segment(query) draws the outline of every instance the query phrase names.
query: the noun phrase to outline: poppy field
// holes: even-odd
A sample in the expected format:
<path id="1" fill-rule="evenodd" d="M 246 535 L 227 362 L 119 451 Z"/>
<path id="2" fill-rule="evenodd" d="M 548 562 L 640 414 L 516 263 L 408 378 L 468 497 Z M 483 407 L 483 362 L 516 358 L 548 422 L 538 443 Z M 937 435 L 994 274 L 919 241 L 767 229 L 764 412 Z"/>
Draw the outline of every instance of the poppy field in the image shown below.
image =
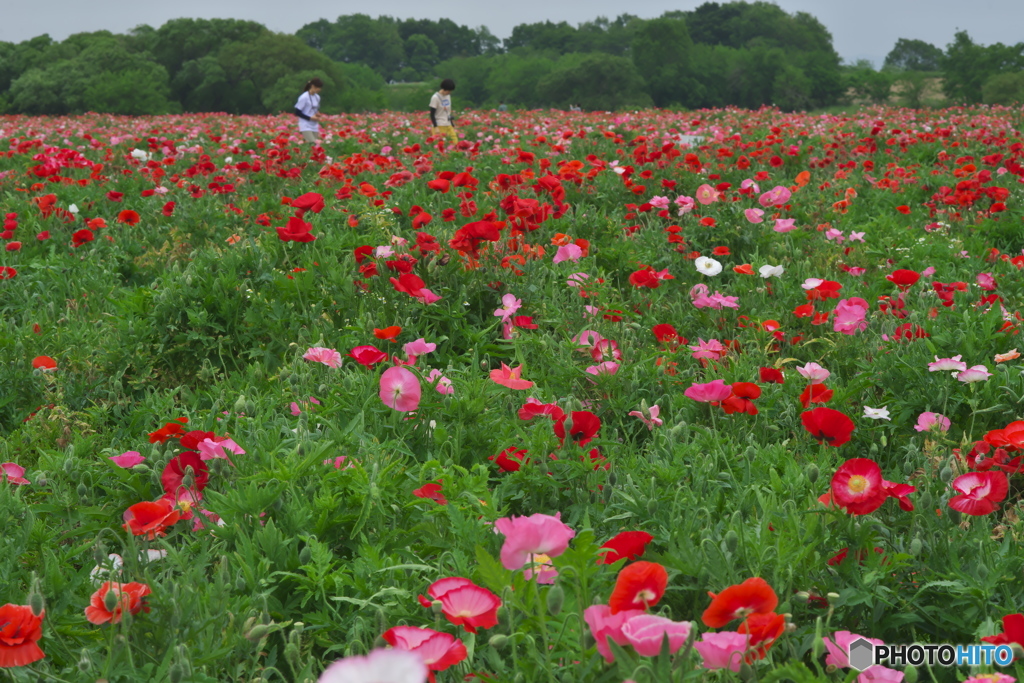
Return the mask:
<path id="1" fill-rule="evenodd" d="M 457 147 L 432 137 L 419 116 L 397 113 L 322 118 L 322 144 L 306 147 L 288 118 L 200 114 L 152 117 L 0 118 L 0 605 L 0 681 L 302 681 L 332 683 L 779 681 L 1013 681 L 1024 665 L 879 664 L 859 673 L 847 659 L 850 642 L 1007 645 L 1024 658 L 1024 362 L 1020 359 L 1024 277 L 1024 117 L 1018 108 L 941 109 L 868 109 L 849 115 L 786 114 L 774 109 L 631 113 L 465 112 Z"/>

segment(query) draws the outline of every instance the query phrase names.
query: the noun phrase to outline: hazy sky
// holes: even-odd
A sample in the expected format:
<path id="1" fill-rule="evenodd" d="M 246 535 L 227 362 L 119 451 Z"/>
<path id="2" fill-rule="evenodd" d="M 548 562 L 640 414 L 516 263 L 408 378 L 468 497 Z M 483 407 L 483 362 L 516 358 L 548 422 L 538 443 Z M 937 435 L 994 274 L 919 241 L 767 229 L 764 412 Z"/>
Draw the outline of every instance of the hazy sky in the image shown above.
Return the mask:
<path id="1" fill-rule="evenodd" d="M 391 0 L 375 3 L 320 0 L 303 0 L 283 3 L 278 0 L 174 0 L 167 2 L 136 0 L 50 0 L 40 3 L 15 0 L 0 0 L 0 41 L 18 42 L 45 33 L 60 41 L 70 34 L 104 29 L 119 33 L 143 23 L 156 27 L 173 17 L 253 19 L 276 31 L 292 33 L 308 22 L 361 12 L 375 16 L 385 14 L 401 18 L 447 18 L 472 27 L 485 25 L 499 38 L 507 37 L 516 24 L 543 21 L 567 21 L 573 25 L 600 16 L 614 17 L 624 12 L 651 19 L 668 10 L 687 10 L 703 4 L 704 0 L 635 0 L 631 3 L 609 0 L 520 0 L 500 3 L 475 0 Z M 1024 0 L 810 0 L 775 0 L 787 12 L 805 11 L 815 16 L 831 31 L 837 52 L 848 62 L 867 57 L 879 65 L 899 37 L 921 39 L 944 49 L 958 29 L 967 30 L 975 42 L 1015 44 L 1024 40 Z"/>

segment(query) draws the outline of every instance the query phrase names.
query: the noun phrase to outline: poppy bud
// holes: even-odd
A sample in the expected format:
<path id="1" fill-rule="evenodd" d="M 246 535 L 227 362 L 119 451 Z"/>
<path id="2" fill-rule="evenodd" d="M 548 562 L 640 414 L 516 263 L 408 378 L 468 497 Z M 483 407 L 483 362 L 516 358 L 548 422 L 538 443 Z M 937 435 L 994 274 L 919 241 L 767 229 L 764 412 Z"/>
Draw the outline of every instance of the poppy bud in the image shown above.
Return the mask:
<path id="1" fill-rule="evenodd" d="M 740 667 L 739 672 L 740 679 L 745 683 L 750 683 L 757 680 L 755 672 L 750 665 L 745 662 L 743 662 Z"/>
<path id="2" fill-rule="evenodd" d="M 808 604 L 810 596 L 809 592 L 805 591 L 799 591 L 794 594 L 794 599 L 801 604 Z"/>
<path id="3" fill-rule="evenodd" d="M 254 414 L 255 410 L 255 403 L 251 399 L 247 399 L 245 405 L 245 413 L 250 416 Z"/>
<path id="4" fill-rule="evenodd" d="M 436 616 L 441 616 L 443 612 L 443 603 L 439 600 L 435 600 L 431 602 L 431 607 L 432 613 Z"/>
<path id="5" fill-rule="evenodd" d="M 102 541 L 99 541 L 94 545 L 93 550 L 94 562 L 98 565 L 102 565 L 107 559 L 107 553 L 105 545 Z"/>
<path id="6" fill-rule="evenodd" d="M 596 641 L 589 629 L 583 634 L 583 646 L 585 650 L 590 648 L 594 646 Z"/>
<path id="7" fill-rule="evenodd" d="M 730 553 L 735 553 L 738 547 L 738 536 L 735 530 L 730 529 L 725 535 L 724 540 L 725 546 Z"/>
<path id="8" fill-rule="evenodd" d="M 565 596 L 564 591 L 559 583 L 556 582 L 548 591 L 546 598 L 546 603 L 549 614 L 556 617 L 561 612 L 564 602 Z"/>
<path id="9" fill-rule="evenodd" d="M 952 479 L 953 474 L 951 468 L 947 465 L 940 470 L 939 477 L 942 482 L 948 484 Z"/>
<path id="10" fill-rule="evenodd" d="M 1015 659 L 1020 659 L 1024 658 L 1024 647 L 1018 643 L 1014 642 L 1009 644 L 1012 650 Z"/>
<path id="11" fill-rule="evenodd" d="M 919 498 L 922 509 L 927 510 L 931 508 L 933 504 L 933 499 L 930 492 L 926 490 L 922 492 Z"/>
<path id="12" fill-rule="evenodd" d="M 300 654 L 298 646 L 295 643 L 289 642 L 285 645 L 284 654 L 285 658 L 294 670 L 299 670 L 299 660 Z"/>
<path id="13" fill-rule="evenodd" d="M 110 587 L 104 597 L 104 607 L 109 612 L 113 612 L 118 605 L 119 595 Z"/>
<path id="14" fill-rule="evenodd" d="M 247 587 L 247 583 L 244 577 L 240 574 L 236 579 L 235 584 L 235 588 L 237 592 L 244 592 Z"/>
<path id="15" fill-rule="evenodd" d="M 63 466 L 64 472 L 70 475 L 74 472 L 74 462 L 70 457 L 64 461 Z"/>
<path id="16" fill-rule="evenodd" d="M 33 615 L 38 617 L 45 611 L 45 601 L 39 587 L 39 581 L 33 572 L 32 582 L 28 599 L 28 603 Z"/>
<path id="17" fill-rule="evenodd" d="M 919 537 L 915 537 L 911 542 L 910 547 L 910 553 L 915 557 L 921 554 L 922 546 L 922 542 Z"/>
<path id="18" fill-rule="evenodd" d="M 976 569 L 976 573 L 980 581 L 984 581 L 988 577 L 989 571 L 986 565 L 980 562 L 979 562 Z"/>
<path id="19" fill-rule="evenodd" d="M 652 498 L 648 501 L 647 506 L 647 512 L 649 516 L 654 516 L 658 509 L 658 501 Z"/>
<path id="20" fill-rule="evenodd" d="M 88 487 L 83 483 L 79 483 L 76 489 L 77 495 L 81 498 L 86 498 L 88 493 Z"/>
<path id="21" fill-rule="evenodd" d="M 373 648 L 377 649 L 389 647 L 389 643 L 381 636 L 378 636 L 374 641 Z"/>
<path id="22" fill-rule="evenodd" d="M 168 671 L 168 675 L 170 683 L 180 683 L 184 678 L 184 673 L 180 664 L 174 662 Z"/>
<path id="23" fill-rule="evenodd" d="M 245 634 L 245 638 L 254 643 L 258 642 L 267 636 L 272 631 L 272 625 L 264 624 L 257 624 Z"/>
<path id="24" fill-rule="evenodd" d="M 82 648 L 77 666 L 80 671 L 84 673 L 88 671 L 92 668 L 92 662 L 87 648 Z"/>
<path id="25" fill-rule="evenodd" d="M 301 565 L 306 565 L 310 563 L 311 557 L 311 548 L 307 545 L 300 551 L 299 556 L 299 560 Z"/>
<path id="26" fill-rule="evenodd" d="M 246 407 L 246 397 L 242 393 L 235 402 L 233 408 L 236 413 L 244 411 Z"/>
<path id="27" fill-rule="evenodd" d="M 873 459 L 877 459 L 879 453 L 879 449 L 877 443 L 872 443 L 869 448 L 869 458 Z"/>
<path id="28" fill-rule="evenodd" d="M 498 650 L 504 649 L 508 641 L 508 637 L 504 635 L 500 634 L 494 634 L 488 641 L 490 646 Z"/>
<path id="29" fill-rule="evenodd" d="M 904 474 L 909 476 L 915 470 L 913 462 L 910 459 L 904 460 L 903 469 Z"/>
<path id="30" fill-rule="evenodd" d="M 833 601 L 839 599 L 840 595 L 834 592 L 830 592 L 826 594 L 826 597 Z"/>
<path id="31" fill-rule="evenodd" d="M 289 635 L 289 642 L 294 643 L 297 645 L 301 643 L 301 635 L 304 629 L 304 622 L 295 622 L 293 629 Z"/>
<path id="32" fill-rule="evenodd" d="M 617 485 L 618 479 L 616 474 L 614 471 L 609 474 L 608 479 L 608 484 L 613 487 Z"/>
<path id="33" fill-rule="evenodd" d="M 669 430 L 670 437 L 675 441 L 687 441 L 689 436 L 689 431 L 687 423 L 684 421 L 680 421 Z"/>
<path id="34" fill-rule="evenodd" d="M 903 679 L 904 683 L 917 683 L 918 677 L 918 673 L 916 669 L 913 665 L 907 665 L 903 670 L 904 675 Z"/>
<path id="35" fill-rule="evenodd" d="M 194 471 L 191 465 L 187 465 L 185 469 L 182 479 L 182 485 L 187 489 L 193 489 L 195 482 Z"/>
<path id="36" fill-rule="evenodd" d="M 819 469 L 817 465 L 812 463 L 806 469 L 806 474 L 808 481 L 812 484 L 816 482 L 818 478 L 820 473 Z"/>
<path id="37" fill-rule="evenodd" d="M 749 461 L 752 462 L 756 459 L 757 452 L 756 448 L 752 445 L 748 446 L 744 453 L 744 457 Z"/>
<path id="38" fill-rule="evenodd" d="M 35 482 L 39 486 L 46 486 L 48 483 L 47 472 L 37 472 Z"/>

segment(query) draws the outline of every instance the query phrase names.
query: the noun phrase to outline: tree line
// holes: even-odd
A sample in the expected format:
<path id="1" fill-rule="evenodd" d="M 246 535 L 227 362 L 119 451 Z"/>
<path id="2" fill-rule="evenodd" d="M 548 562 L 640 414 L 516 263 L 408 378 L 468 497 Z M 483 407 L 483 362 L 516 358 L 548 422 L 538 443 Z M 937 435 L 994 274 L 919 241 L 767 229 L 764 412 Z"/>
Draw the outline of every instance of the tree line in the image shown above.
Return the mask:
<path id="1" fill-rule="evenodd" d="M 315 75 L 325 83 L 322 106 L 325 111 L 362 111 L 389 108 L 420 110 L 439 78 L 455 78 L 460 107 L 568 107 L 572 102 L 592 111 L 648 106 L 689 108 L 774 105 L 786 110 L 821 108 L 854 98 L 885 102 L 897 81 L 912 104 L 918 104 L 927 78 L 941 75 L 944 94 L 956 103 L 1009 103 L 1024 96 L 1024 44 L 981 46 L 961 31 L 945 50 L 919 40 L 900 39 L 879 71 L 865 63 L 843 65 L 832 44 L 831 34 L 816 18 L 804 12 L 788 13 L 770 2 L 707 2 L 693 10 L 668 12 L 652 20 L 624 14 L 610 20 L 602 17 L 576 25 L 550 21 L 517 25 L 506 40 L 499 40 L 485 27 L 469 28 L 448 19 L 401 19 L 354 14 L 307 23 L 293 35 L 276 33 L 253 21 L 217 19 L 174 19 L 157 28 L 142 25 L 122 35 L 104 31 L 75 34 L 60 42 L 43 35 L 17 44 L 0 42 L 0 113 L 67 114 L 91 111 L 133 115 L 184 112 L 270 113 L 290 110 L 303 84 Z M 418 86 L 387 88 L 387 82 L 422 83 Z"/>

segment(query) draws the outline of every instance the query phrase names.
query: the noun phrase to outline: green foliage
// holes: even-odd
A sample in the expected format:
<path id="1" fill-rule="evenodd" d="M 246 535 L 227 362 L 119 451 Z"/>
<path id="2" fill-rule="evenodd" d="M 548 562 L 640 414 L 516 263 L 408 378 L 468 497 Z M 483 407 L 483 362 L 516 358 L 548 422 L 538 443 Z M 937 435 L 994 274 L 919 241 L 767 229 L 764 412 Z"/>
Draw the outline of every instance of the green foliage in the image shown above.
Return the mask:
<path id="1" fill-rule="evenodd" d="M 647 83 L 647 91 L 656 106 L 662 106 L 685 101 L 687 91 L 694 87 L 694 81 L 691 75 L 690 54 L 692 43 L 684 21 L 679 19 L 662 18 L 641 23 L 635 32 L 631 47 L 632 61 Z"/>
<path id="2" fill-rule="evenodd" d="M 884 68 L 905 71 L 938 71 L 943 59 L 943 53 L 941 49 L 931 44 L 921 40 L 900 38 L 886 57 L 884 63 Z"/>
<path id="3" fill-rule="evenodd" d="M 538 94 L 554 106 L 566 108 L 574 102 L 586 110 L 618 110 L 623 108 L 649 106 L 651 97 L 646 93 L 644 80 L 632 62 L 627 58 L 598 53 L 580 55 L 574 54 L 565 56 L 557 62 L 554 69 L 537 83 Z"/>
<path id="4" fill-rule="evenodd" d="M 1024 102 L 1024 72 L 997 74 L 986 80 L 982 88 L 982 98 L 984 103 L 1007 105 Z"/>
<path id="5" fill-rule="evenodd" d="M 948 97 L 962 103 L 978 103 L 982 101 L 984 84 L 991 78 L 1002 73 L 1011 72 L 1018 72 L 1024 69 L 1024 43 L 1019 43 L 1013 46 L 1006 46 L 1001 43 L 985 46 L 975 44 L 966 31 L 957 31 L 952 43 L 948 45 L 942 63 L 943 77 L 943 89 Z"/>

